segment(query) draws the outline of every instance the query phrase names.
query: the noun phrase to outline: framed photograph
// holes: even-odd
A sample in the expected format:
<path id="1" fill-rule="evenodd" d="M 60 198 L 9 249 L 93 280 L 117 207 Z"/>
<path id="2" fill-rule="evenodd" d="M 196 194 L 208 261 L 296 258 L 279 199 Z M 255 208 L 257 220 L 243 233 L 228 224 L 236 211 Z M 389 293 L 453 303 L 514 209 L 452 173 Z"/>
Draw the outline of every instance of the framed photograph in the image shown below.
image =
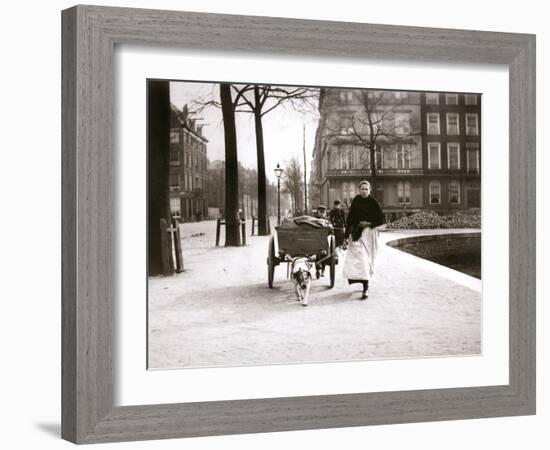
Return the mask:
<path id="1" fill-rule="evenodd" d="M 535 39 L 533 35 L 86 6 L 63 10 L 63 301 L 62 436 L 77 444 L 535 414 Z M 490 258 L 494 248 L 507 248 L 508 258 Z"/>

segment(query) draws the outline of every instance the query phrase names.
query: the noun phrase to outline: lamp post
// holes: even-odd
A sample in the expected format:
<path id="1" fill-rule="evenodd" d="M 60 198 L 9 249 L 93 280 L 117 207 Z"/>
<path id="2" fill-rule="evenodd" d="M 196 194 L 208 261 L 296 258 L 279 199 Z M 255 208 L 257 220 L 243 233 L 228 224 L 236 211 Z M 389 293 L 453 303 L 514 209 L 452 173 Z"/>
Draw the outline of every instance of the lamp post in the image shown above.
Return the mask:
<path id="1" fill-rule="evenodd" d="M 277 223 L 279 226 L 280 224 L 280 180 L 283 170 L 277 162 L 277 166 L 274 170 L 277 178 L 277 186 L 278 202 Z"/>
<path id="2" fill-rule="evenodd" d="M 305 136 L 305 122 L 303 122 L 303 145 L 304 167 L 304 213 L 306 216 L 308 212 L 307 199 L 307 182 L 306 161 L 306 157 Z"/>

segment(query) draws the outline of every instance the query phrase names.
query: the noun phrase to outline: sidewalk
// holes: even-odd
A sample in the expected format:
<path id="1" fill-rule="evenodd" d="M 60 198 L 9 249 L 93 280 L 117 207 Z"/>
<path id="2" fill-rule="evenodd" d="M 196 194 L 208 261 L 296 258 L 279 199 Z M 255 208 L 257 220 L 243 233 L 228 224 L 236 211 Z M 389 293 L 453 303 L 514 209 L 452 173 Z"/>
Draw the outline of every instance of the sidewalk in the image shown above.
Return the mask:
<path id="1" fill-rule="evenodd" d="M 329 277 L 313 280 L 308 307 L 303 307 L 295 300 L 292 283 L 286 279 L 286 264 L 276 267 L 274 289 L 268 289 L 266 261 L 269 237 L 247 236 L 247 247 L 214 247 L 215 221 L 182 225 L 182 241 L 186 271 L 173 277 L 150 277 L 149 282 L 149 367 L 154 368 L 244 365 L 455 355 L 480 354 L 481 281 L 384 245 L 380 246 L 376 275 L 367 301 L 358 301 L 360 287 L 348 285 L 342 277 L 343 257 L 337 267 L 335 289 L 328 289 Z M 449 230 L 381 231 L 381 243 L 414 234 L 451 232 Z M 206 234 L 192 238 L 187 236 L 201 231 Z"/>

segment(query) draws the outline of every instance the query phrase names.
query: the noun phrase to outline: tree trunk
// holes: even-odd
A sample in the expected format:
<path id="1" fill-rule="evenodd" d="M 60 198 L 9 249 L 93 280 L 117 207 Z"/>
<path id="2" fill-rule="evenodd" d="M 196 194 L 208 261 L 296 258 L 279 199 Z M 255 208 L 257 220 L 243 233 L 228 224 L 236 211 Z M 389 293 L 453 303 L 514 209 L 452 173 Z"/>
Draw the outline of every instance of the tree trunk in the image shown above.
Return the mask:
<path id="1" fill-rule="evenodd" d="M 238 169 L 237 146 L 235 119 L 235 113 L 231 95 L 231 89 L 229 84 L 220 84 L 220 96 L 224 126 L 225 154 L 225 209 L 226 235 L 225 246 L 240 246 L 240 237 L 238 219 Z"/>
<path id="2" fill-rule="evenodd" d="M 255 131 L 257 151 L 258 192 L 258 235 L 268 235 L 269 233 L 268 227 L 266 186 L 265 161 L 264 152 L 263 127 L 262 124 L 260 100 L 259 88 L 256 84 L 254 87 L 255 105 L 254 113 L 255 123 Z"/>
<path id="3" fill-rule="evenodd" d="M 148 275 L 155 275 L 163 274 L 161 242 L 160 220 L 164 219 L 170 223 L 169 183 L 170 120 L 170 101 L 169 82 L 161 81 L 150 81 L 147 89 L 148 101 L 148 151 L 147 155 L 148 165 Z"/>
<path id="4" fill-rule="evenodd" d="M 377 175 L 376 160 L 375 153 L 376 147 L 375 143 L 371 143 L 369 146 L 370 157 L 371 167 L 371 193 L 372 197 L 376 199 L 376 181 Z"/>

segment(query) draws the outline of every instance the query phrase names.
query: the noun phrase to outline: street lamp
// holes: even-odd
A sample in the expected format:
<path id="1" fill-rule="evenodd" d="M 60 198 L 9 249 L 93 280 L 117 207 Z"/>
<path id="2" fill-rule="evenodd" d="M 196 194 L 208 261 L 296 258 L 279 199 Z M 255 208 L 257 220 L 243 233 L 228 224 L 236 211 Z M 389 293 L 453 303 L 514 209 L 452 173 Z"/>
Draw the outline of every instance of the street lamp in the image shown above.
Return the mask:
<path id="1" fill-rule="evenodd" d="M 283 170 L 277 162 L 277 166 L 274 170 L 277 178 L 277 183 L 278 203 L 277 224 L 280 225 L 280 180 Z"/>

